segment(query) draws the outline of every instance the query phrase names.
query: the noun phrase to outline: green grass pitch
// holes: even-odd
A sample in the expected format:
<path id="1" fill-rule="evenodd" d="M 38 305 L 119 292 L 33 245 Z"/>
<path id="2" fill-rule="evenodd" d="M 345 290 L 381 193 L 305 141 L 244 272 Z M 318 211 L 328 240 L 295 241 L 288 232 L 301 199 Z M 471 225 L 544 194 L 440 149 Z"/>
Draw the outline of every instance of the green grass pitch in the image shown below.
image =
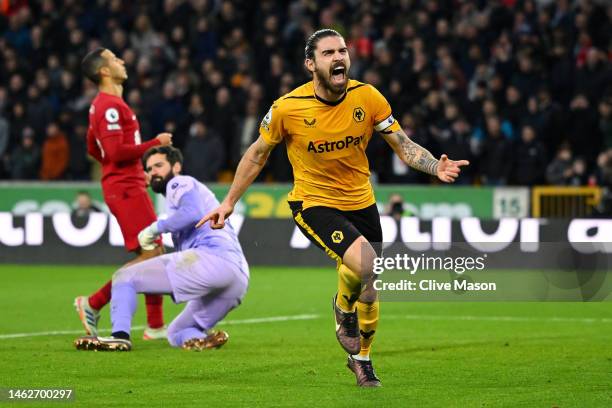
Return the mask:
<path id="1" fill-rule="evenodd" d="M 242 306 L 232 312 L 222 326 L 230 333 L 230 341 L 222 349 L 199 353 L 173 349 L 164 341 L 150 342 L 141 341 L 142 330 L 134 330 L 134 351 L 127 353 L 103 353 L 75 351 L 72 344 L 81 327 L 71 303 L 75 295 L 88 294 L 107 279 L 112 272 L 110 267 L 0 266 L 0 388 L 74 388 L 76 399 L 67 406 L 178 406 L 319 406 L 469 407 L 612 407 L 612 303 L 382 303 L 380 323 L 372 355 L 383 389 L 359 389 L 345 365 L 345 356 L 335 340 L 330 302 L 337 282 L 334 268 L 252 268 L 251 288 Z M 165 300 L 167 322 L 182 309 Z M 50 334 L 15 338 L 7 335 L 67 331 L 74 334 Z M 142 298 L 133 324 L 144 325 Z M 110 319 L 106 309 L 100 325 L 108 330 Z"/>

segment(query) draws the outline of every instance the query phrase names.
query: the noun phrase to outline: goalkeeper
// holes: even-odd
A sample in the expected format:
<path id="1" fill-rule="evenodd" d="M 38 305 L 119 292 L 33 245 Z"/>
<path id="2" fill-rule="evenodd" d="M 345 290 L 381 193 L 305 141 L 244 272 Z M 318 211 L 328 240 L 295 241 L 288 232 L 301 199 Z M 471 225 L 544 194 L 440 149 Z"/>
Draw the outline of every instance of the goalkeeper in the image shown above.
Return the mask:
<path id="1" fill-rule="evenodd" d="M 141 231 L 138 237 L 141 247 L 146 250 L 155 248 L 156 240 L 161 233 L 171 232 L 176 252 L 153 258 L 118 270 L 113 277 L 111 304 L 112 333 L 110 337 L 83 336 L 74 342 L 77 349 L 89 350 L 128 351 L 132 346 L 130 338 L 131 321 L 137 305 L 136 293 L 170 294 L 177 303 L 187 302 L 186 307 L 168 327 L 168 342 L 175 347 L 197 350 L 219 347 L 227 341 L 228 336 L 226 332 L 210 330 L 231 310 L 240 304 L 246 292 L 249 280 L 249 270 L 235 231 L 232 227 L 216 230 L 209 227 L 194 229 L 195 225 L 201 217 L 220 204 L 209 189 L 192 177 L 180 175 L 183 161 L 181 151 L 170 146 L 158 146 L 150 149 L 144 154 L 143 162 L 152 190 L 165 195 L 167 219 L 158 220 Z"/>

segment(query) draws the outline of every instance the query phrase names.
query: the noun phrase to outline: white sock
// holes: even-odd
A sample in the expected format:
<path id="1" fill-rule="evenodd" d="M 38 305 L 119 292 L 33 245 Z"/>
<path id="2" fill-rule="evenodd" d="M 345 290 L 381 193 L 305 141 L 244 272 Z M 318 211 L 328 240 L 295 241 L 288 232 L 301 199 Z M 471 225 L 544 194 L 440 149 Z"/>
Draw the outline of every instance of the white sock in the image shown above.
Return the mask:
<path id="1" fill-rule="evenodd" d="M 353 359 L 361 361 L 368 361 L 370 360 L 369 355 L 367 356 L 362 356 L 358 354 L 359 355 L 352 355 Z"/>

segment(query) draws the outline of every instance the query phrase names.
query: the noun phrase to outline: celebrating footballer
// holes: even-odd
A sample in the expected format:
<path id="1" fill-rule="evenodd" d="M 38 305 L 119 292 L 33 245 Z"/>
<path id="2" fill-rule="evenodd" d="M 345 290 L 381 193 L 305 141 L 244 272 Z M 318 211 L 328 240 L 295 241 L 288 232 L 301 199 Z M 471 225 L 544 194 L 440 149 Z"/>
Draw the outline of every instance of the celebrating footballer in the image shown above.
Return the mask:
<path id="1" fill-rule="evenodd" d="M 334 30 L 324 29 L 314 32 L 307 41 L 305 49 L 305 67 L 312 75 L 312 80 L 276 100 L 260 124 L 260 137 L 247 150 L 239 163 L 231 188 L 220 206 L 201 219 L 198 226 L 210 221 L 212 228 L 223 228 L 235 205 L 263 168 L 272 149 L 281 141 L 285 141 L 294 176 L 294 186 L 288 197 L 294 220 L 303 233 L 337 263 L 338 289 L 333 301 L 337 340 L 348 354 L 347 364 L 361 387 L 376 387 L 382 384 L 374 371 L 370 354 L 379 319 L 379 303 L 373 285 L 373 261 L 382 251 L 382 230 L 371 183 L 366 148 L 375 129 L 407 165 L 438 178 L 443 182 L 452 183 L 459 175 L 461 166 L 470 164 L 465 160 L 453 161 L 443 154 L 439 160 L 408 137 L 393 117 L 390 105 L 381 93 L 371 85 L 349 79 L 350 59 L 344 38 Z"/>

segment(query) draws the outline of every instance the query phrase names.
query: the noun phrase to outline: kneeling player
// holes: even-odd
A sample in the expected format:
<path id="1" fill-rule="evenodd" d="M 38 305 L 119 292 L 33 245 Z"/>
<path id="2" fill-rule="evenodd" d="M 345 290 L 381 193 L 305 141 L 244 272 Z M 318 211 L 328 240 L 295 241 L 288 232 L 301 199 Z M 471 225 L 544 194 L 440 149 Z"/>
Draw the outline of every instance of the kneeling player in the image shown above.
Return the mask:
<path id="1" fill-rule="evenodd" d="M 154 222 L 140 233 L 138 238 L 143 249 L 152 249 L 160 233 L 170 232 L 177 251 L 119 269 L 113 277 L 111 307 L 112 333 L 110 337 L 84 336 L 75 341 L 76 349 L 91 350 L 127 351 L 131 349 L 130 333 L 131 321 L 137 305 L 136 293 L 171 294 L 176 303 L 188 302 L 186 307 L 168 327 L 168 341 L 172 346 L 196 350 L 218 347 L 227 342 L 228 336 L 225 332 L 214 332 L 210 330 L 231 310 L 239 305 L 248 288 L 249 270 L 236 234 L 232 227 L 216 231 L 209 227 L 198 229 L 193 228 L 200 218 L 219 204 L 211 191 L 192 177 L 179 175 L 182 167 L 182 156 L 179 150 L 169 146 L 152 148 L 144 154 L 143 162 L 154 192 L 165 194 L 167 219 Z"/>

